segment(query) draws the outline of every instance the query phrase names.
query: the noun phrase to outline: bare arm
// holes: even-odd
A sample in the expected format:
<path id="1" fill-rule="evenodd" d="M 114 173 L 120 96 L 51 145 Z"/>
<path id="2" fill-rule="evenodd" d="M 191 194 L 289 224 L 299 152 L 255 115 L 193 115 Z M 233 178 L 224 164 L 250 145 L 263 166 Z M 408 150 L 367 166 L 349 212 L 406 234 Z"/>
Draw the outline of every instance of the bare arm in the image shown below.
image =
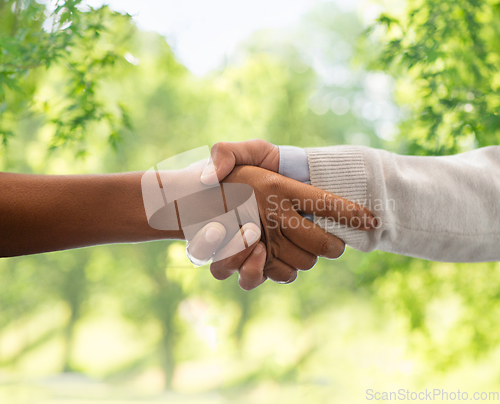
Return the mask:
<path id="1" fill-rule="evenodd" d="M 142 172 L 98 175 L 64 175 L 59 176 L 0 173 L 0 257 L 23 255 L 103 244 L 137 242 L 165 239 L 184 239 L 183 231 L 167 231 L 155 230 L 149 226 L 144 208 L 141 189 Z"/>

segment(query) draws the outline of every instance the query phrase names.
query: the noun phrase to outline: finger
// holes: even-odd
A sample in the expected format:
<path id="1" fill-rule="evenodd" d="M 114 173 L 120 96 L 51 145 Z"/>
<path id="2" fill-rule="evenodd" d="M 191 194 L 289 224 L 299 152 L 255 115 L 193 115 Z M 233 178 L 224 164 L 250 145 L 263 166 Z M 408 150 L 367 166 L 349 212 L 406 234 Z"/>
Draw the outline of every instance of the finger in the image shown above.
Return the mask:
<path id="1" fill-rule="evenodd" d="M 226 230 L 224 226 L 217 222 L 211 222 L 206 225 L 196 233 L 193 239 L 188 242 L 186 249 L 187 255 L 193 264 L 200 266 L 208 262 L 219 247 L 224 239 L 226 234 Z"/>
<path id="2" fill-rule="evenodd" d="M 264 276 L 269 279 L 277 283 L 290 283 L 294 281 L 297 277 L 298 271 L 291 267 L 291 266 L 276 258 L 274 258 L 269 262 L 267 263 L 264 269 Z"/>
<path id="3" fill-rule="evenodd" d="M 246 223 L 238 233 L 236 233 L 229 243 L 218 251 L 217 251 L 213 257 L 213 261 L 210 267 L 210 271 L 215 278 L 219 280 L 223 280 L 229 277 L 241 267 L 252 251 L 257 242 L 259 241 L 261 233 L 259 228 L 260 227 L 253 223 Z M 240 251 L 242 233 L 247 246 L 244 250 Z"/>
<path id="4" fill-rule="evenodd" d="M 237 165 L 249 165 L 256 166 L 277 172 L 279 168 L 279 147 L 260 139 L 254 139 L 249 141 L 237 142 L 217 142 L 211 149 L 211 159 L 213 163 L 208 165 L 201 175 L 201 182 L 207 185 L 212 185 L 218 181 L 222 181 L 233 169 Z"/>
<path id="5" fill-rule="evenodd" d="M 296 212 L 291 212 L 287 220 L 281 228 L 282 233 L 290 242 L 315 256 L 319 256 L 331 259 L 339 258 L 343 253 L 345 249 L 345 245 L 343 241 L 326 231 L 314 223 L 302 217 Z"/>
<path id="6" fill-rule="evenodd" d="M 264 269 L 266 258 L 265 246 L 262 242 L 258 242 L 253 249 L 253 250 L 241 267 L 239 271 L 239 279 L 238 281 L 241 288 L 248 291 L 255 288 L 264 282 L 267 279 L 264 275 Z"/>
<path id="7" fill-rule="evenodd" d="M 377 222 L 369 210 L 353 202 L 310 185 L 305 184 L 297 181 L 288 181 L 287 190 L 289 196 L 293 201 L 296 209 L 303 212 L 329 218 L 339 223 L 354 228 L 362 230 L 370 230 L 377 227 Z"/>
<path id="8" fill-rule="evenodd" d="M 275 249 L 277 250 L 272 252 L 272 256 L 279 259 L 293 268 L 299 270 L 310 270 L 316 263 L 318 257 L 306 251 L 293 243 L 285 237 L 281 237 L 276 244 L 280 247 Z M 271 249 L 273 250 L 273 246 Z"/>

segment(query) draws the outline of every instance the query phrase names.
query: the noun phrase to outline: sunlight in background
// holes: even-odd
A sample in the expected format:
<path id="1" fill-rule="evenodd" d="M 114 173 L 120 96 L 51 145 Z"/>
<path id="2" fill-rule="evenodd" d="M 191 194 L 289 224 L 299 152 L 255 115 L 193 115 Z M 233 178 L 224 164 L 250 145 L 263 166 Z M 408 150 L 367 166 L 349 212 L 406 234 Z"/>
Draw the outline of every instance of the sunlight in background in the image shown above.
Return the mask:
<path id="1" fill-rule="evenodd" d="M 130 13 L 140 29 L 148 31 L 154 31 L 166 37 L 176 56 L 192 73 L 201 76 L 221 66 L 234 55 L 238 44 L 246 40 L 255 32 L 262 29 L 278 29 L 291 33 L 309 11 L 322 3 L 333 3 L 343 12 L 356 11 L 364 26 L 370 26 L 383 10 L 382 6 L 366 0 L 255 0 L 234 1 L 230 0 L 216 0 L 208 2 L 204 0 L 86 0 L 87 5 L 97 7 L 106 4 L 117 11 Z M 358 93 L 350 106 L 349 100 L 331 93 L 325 95 L 319 85 L 318 92 L 311 97 L 308 106 L 315 114 L 322 115 L 331 110 L 338 115 L 344 115 L 352 108 L 354 115 L 375 125 L 377 135 L 383 140 L 392 141 L 397 134 L 398 112 L 391 100 L 392 82 L 390 78 L 382 73 L 368 75 L 365 80 L 354 78 L 349 63 L 354 49 L 340 38 L 331 48 L 337 58 L 335 65 L 324 53 L 324 47 L 316 43 L 319 38 L 291 34 L 295 46 L 302 57 L 309 60 L 324 85 L 346 87 L 352 84 L 355 79 L 364 81 L 365 93 Z M 355 133 L 348 136 L 352 144 L 369 145 L 368 137 L 362 133 Z M 136 64 L 140 61 L 128 52 L 125 57 L 131 64 Z"/>
<path id="2" fill-rule="evenodd" d="M 498 391 L 500 352 L 498 334 L 500 266 L 496 263 L 466 265 L 438 263 L 377 252 L 366 255 L 349 248 L 339 261 L 320 260 L 314 270 L 299 274 L 298 282 L 285 286 L 266 283 L 251 293 L 238 289 L 236 275 L 224 282 L 214 280 L 207 268 L 194 268 L 186 257 L 184 242 L 162 242 L 104 246 L 0 260 L 0 404 L 84 404 L 181 403 L 226 404 L 325 403 L 360 404 L 368 388 L 383 390 L 433 388 Z M 20 89 L 0 109 L 16 136 L 9 137 L 9 150 L 0 148 L 0 170 L 27 173 L 60 174 L 108 173 L 146 169 L 156 162 L 186 150 L 223 140 L 237 141 L 258 137 L 275 143 L 310 147 L 340 144 L 364 145 L 405 154 L 416 145 L 428 155 L 436 143 L 427 136 L 425 111 L 431 110 L 441 87 L 428 92 L 417 72 L 393 73 L 386 62 L 367 65 L 389 39 L 381 30 L 373 42 L 362 33 L 384 10 L 393 15 L 407 3 L 394 0 L 165 0 L 86 0 L 93 8 L 108 3 L 112 9 L 132 14 L 134 22 L 103 9 L 87 15 L 103 14 L 106 29 L 85 28 L 88 38 L 74 38 L 75 48 L 61 47 L 67 56 L 47 69 L 35 68 L 16 77 Z M 451 94 L 466 85 L 459 108 L 444 109 L 442 134 L 453 130 L 467 112 L 478 127 L 497 121 L 496 109 L 483 116 L 475 113 L 485 106 L 474 90 L 497 98 L 491 87 L 499 70 L 495 68 L 479 87 L 476 77 L 449 80 Z M 55 131 L 53 123 L 62 121 L 68 130 L 74 127 L 74 116 L 88 117 L 90 112 L 99 118 L 87 120 L 83 142 L 49 149 Z M 126 111 L 132 125 L 122 128 L 123 140 L 114 151 L 109 146 L 112 132 L 101 118 L 102 111 L 120 121 Z M 19 66 L 23 67 L 33 43 L 39 43 L 40 26 L 20 32 Z M 451 66 L 472 66 L 461 54 L 476 54 L 464 39 L 458 55 L 445 56 Z M 0 41 L 12 34 L 2 20 L 8 9 L 0 11 Z M 474 144 L 476 137 L 468 134 L 441 138 Z M 484 14 L 484 33 L 500 29 L 499 18 L 489 23 Z M 102 71 L 93 69 L 107 51 L 113 56 Z M 431 26 L 425 46 L 440 42 Z M 498 60 L 498 50 L 493 37 L 488 54 Z M 96 90 L 95 102 L 88 102 L 87 86 Z M 22 4 L 36 6 L 57 0 L 39 0 Z M 52 27 L 50 18 L 42 23 L 46 32 Z M 443 11 L 439 23 L 452 15 Z M 84 159 L 78 157 L 81 150 L 90 152 Z M 423 1 L 425 11 L 433 2 Z M 457 31 L 446 45 L 453 45 Z"/>
<path id="3" fill-rule="evenodd" d="M 195 74 L 202 75 L 222 64 L 224 59 L 235 49 L 236 45 L 257 30 L 265 28 L 278 28 L 289 27 L 298 23 L 302 15 L 315 4 L 329 2 L 322 0 L 245 0 L 241 1 L 227 0 L 164 0 L 88 0 L 87 5 L 97 7 L 107 3 L 113 10 L 131 13 L 140 29 L 155 31 L 165 36 L 169 44 L 181 62 Z M 359 0 L 328 0 L 336 3 L 343 10 L 348 11 L 356 8 Z"/>

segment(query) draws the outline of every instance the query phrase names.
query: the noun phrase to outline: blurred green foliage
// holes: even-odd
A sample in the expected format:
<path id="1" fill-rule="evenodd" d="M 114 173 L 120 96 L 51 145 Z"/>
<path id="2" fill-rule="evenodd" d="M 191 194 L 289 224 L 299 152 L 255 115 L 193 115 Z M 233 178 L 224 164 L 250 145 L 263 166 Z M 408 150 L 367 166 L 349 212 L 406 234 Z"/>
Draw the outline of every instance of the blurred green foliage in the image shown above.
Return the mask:
<path id="1" fill-rule="evenodd" d="M 463 0 L 459 1 L 411 0 L 402 15 L 382 14 L 374 28 L 375 36 L 382 37 L 385 43 L 376 65 L 380 68 L 391 71 L 401 77 L 405 93 L 401 98 L 410 106 L 414 116 L 404 126 L 405 135 L 411 140 L 411 152 L 417 154 L 452 154 L 471 148 L 498 144 L 500 133 L 500 73 L 498 68 L 500 61 L 500 47 L 497 39 L 500 34 L 500 1 Z"/>
<path id="2" fill-rule="evenodd" d="M 441 154 L 497 143 L 497 72 L 494 68 L 499 50 L 494 38 L 499 24 L 496 3 L 413 1 L 399 16 L 382 16 L 369 36 L 354 12 L 343 12 L 330 2 L 314 8 L 292 32 L 260 31 L 243 43 L 226 65 L 204 77 L 195 77 L 178 61 L 163 36 L 139 31 L 130 18 L 105 8 L 91 9 L 75 1 L 60 2 L 52 12 L 39 2 L 0 0 L 0 127 L 3 143 L 0 153 L 0 170 L 49 174 L 94 173 L 140 170 L 179 152 L 218 141 L 263 138 L 277 144 L 312 146 L 352 143 L 422 154 Z M 107 246 L 0 260 L 0 367 L 2 380 L 16 380 L 65 371 L 79 372 L 112 382 L 127 382 L 150 392 L 167 387 L 186 392 L 218 391 L 234 403 L 246 396 L 249 402 L 331 402 L 332 396 L 344 403 L 357 403 L 365 397 L 359 389 L 404 383 L 416 386 L 449 374 L 453 381 L 471 379 L 452 373 L 458 368 L 486 363 L 488 374 L 494 374 L 499 331 L 498 325 L 500 268 L 497 264 L 457 265 L 430 262 L 378 252 L 364 255 L 349 249 L 340 261 L 321 260 L 312 272 L 302 273 L 294 284 L 284 286 L 267 283 L 251 293 L 240 290 L 235 279 L 215 282 L 206 267 L 194 269 L 186 259 L 182 242 L 156 242 L 143 244 Z M 400 120 L 400 137 L 391 142 L 385 131 Z M 499 387 L 493 375 L 489 385 Z"/>
<path id="3" fill-rule="evenodd" d="M 33 1 L 1 0 L 0 5 L 0 47 L 2 51 L 0 62 L 0 139 L 5 146 L 9 138 L 14 135 L 19 117 L 39 114 L 43 111 L 47 121 L 53 123 L 54 129 L 51 148 L 71 141 L 79 147 L 77 156 L 85 154 L 85 137 L 92 122 L 105 122 L 108 126 L 109 140 L 114 147 L 119 139 L 121 126 L 130 127 L 128 113 L 121 104 L 114 105 L 107 103 L 97 94 L 100 83 L 123 54 L 120 45 L 134 28 L 129 24 L 125 27 L 130 17 L 113 12 L 105 6 L 88 12 L 82 11 L 81 0 L 56 2 L 53 12 L 47 13 L 46 5 Z M 58 91 L 61 97 L 53 97 L 49 100 L 34 97 L 41 82 L 40 78 L 47 69 L 57 64 L 61 67 Z M 114 24 L 115 30 L 109 28 Z"/>

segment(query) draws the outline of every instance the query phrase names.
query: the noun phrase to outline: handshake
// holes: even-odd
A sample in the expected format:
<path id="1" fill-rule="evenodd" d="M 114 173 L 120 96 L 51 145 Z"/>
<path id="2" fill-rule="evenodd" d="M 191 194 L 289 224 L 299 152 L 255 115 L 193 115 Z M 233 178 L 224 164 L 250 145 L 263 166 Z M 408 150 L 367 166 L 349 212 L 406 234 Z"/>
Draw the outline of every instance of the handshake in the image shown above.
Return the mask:
<path id="1" fill-rule="evenodd" d="M 312 217 L 317 216 L 330 219 L 339 224 L 366 231 L 376 228 L 377 221 L 368 210 L 354 203 L 320 189 L 278 174 L 280 166 L 280 153 L 278 147 L 265 141 L 257 139 L 238 143 L 218 143 L 212 147 L 210 161 L 198 161 L 181 170 L 172 171 L 173 165 L 180 162 L 174 158 L 158 164 L 158 171 L 152 169 L 145 173 L 142 179 L 142 190 L 148 222 L 153 228 L 163 230 L 181 230 L 181 238 L 188 240 L 187 255 L 194 264 L 202 265 L 212 260 L 210 268 L 212 275 L 219 280 L 228 279 L 234 272 L 239 272 L 239 285 L 246 290 L 254 289 L 268 279 L 281 283 L 290 283 L 296 279 L 298 270 L 308 270 L 314 266 L 319 256 L 331 259 L 340 258 L 345 248 L 344 242 L 315 224 Z"/>
<path id="2" fill-rule="evenodd" d="M 487 147 L 452 156 L 401 156 L 382 150 L 363 147 L 343 146 L 305 150 L 291 147 L 277 147 L 260 139 L 237 143 L 217 143 L 209 153 L 208 148 L 195 149 L 166 160 L 146 172 L 79 175 L 43 175 L 0 172 L 0 258 L 116 243 L 132 243 L 168 239 L 187 239 L 187 253 L 193 263 L 200 265 L 211 262 L 211 272 L 216 279 L 226 279 L 238 270 L 240 286 L 248 291 L 268 279 L 288 284 L 297 277 L 297 271 L 313 268 L 319 256 L 336 259 L 344 252 L 344 240 L 355 249 L 366 252 L 378 250 L 442 262 L 487 262 L 500 260 L 498 206 L 500 198 L 500 146 Z M 377 219 L 364 207 L 335 195 L 341 194 L 366 206 L 377 214 Z M 308 185 L 310 178 L 317 187 Z"/>

